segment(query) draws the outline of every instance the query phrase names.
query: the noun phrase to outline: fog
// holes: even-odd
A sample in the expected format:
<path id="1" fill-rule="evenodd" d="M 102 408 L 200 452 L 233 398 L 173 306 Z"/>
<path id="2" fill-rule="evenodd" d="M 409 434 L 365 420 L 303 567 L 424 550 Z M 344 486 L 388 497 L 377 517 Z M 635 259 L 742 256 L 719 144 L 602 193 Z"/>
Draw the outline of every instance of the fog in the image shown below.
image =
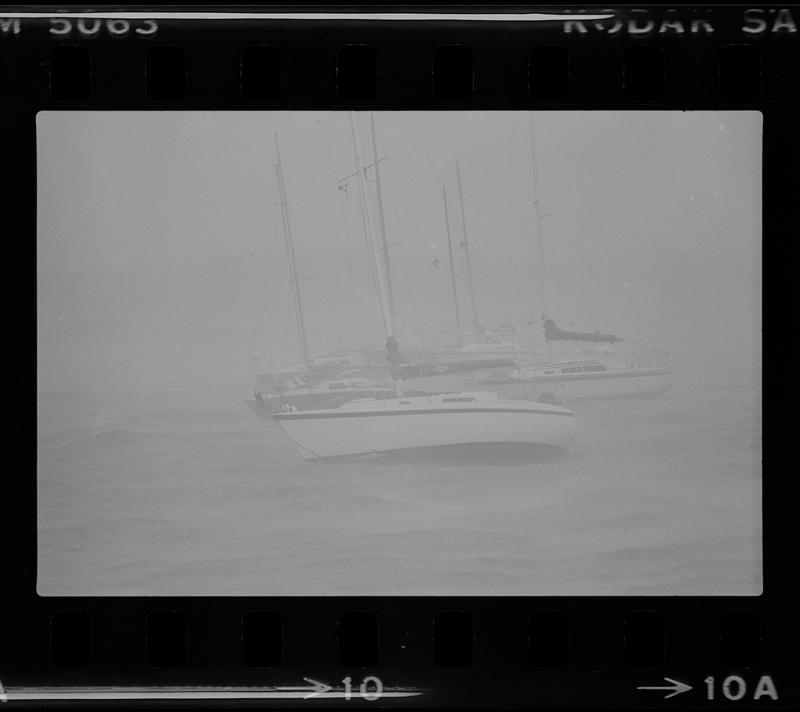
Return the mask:
<path id="1" fill-rule="evenodd" d="M 369 113 L 353 115 L 354 132 L 365 175 L 367 209 L 361 210 L 349 115 L 343 112 L 74 112 L 38 114 L 37 367 L 37 590 L 40 595 L 751 595 L 761 594 L 761 115 L 755 112 L 376 112 L 377 151 L 373 154 Z M 674 387 L 659 395 L 575 401 L 575 442 L 563 456 L 539 461 L 524 456 L 493 462 L 488 448 L 442 459 L 364 456 L 347 462 L 307 462 L 275 418 L 258 419 L 243 401 L 253 393 L 255 374 L 301 361 L 276 171 L 277 135 L 309 351 L 314 355 L 345 345 L 384 344 L 382 310 L 361 220 L 380 237 L 375 157 L 378 161 L 400 348 L 453 346 L 458 342 L 442 191 L 446 188 L 462 335 L 473 332 L 463 228 L 468 230 L 477 322 L 484 328 L 512 325 L 521 346 L 543 346 L 542 313 L 567 330 L 612 332 L 629 344 L 668 350 Z M 462 223 L 455 159 L 459 159 L 465 217 Z"/>
<path id="2" fill-rule="evenodd" d="M 331 112 L 74 112 L 43 112 L 38 115 L 38 388 L 111 391 L 185 380 L 250 384 L 254 368 L 278 368 L 299 360 L 275 172 L 275 133 L 279 141 L 310 350 L 318 354 L 344 344 L 383 343 L 379 303 L 368 277 L 356 183 L 339 181 L 355 171 L 348 114 Z M 756 112 L 537 112 L 533 118 L 550 315 L 564 327 L 605 331 L 669 351 L 676 357 L 735 359 L 755 367 L 760 359 L 761 115 Z M 515 324 L 526 339 L 537 340 L 542 309 L 527 112 L 376 112 L 375 121 L 400 343 L 433 346 L 455 343 L 455 328 L 441 187 L 446 186 L 464 331 L 469 331 L 460 210 L 454 159 L 459 158 L 479 320 L 484 325 Z M 368 113 L 358 112 L 354 118 L 362 164 L 373 163 Z M 368 190 L 374 191 L 374 169 L 368 170 Z"/>

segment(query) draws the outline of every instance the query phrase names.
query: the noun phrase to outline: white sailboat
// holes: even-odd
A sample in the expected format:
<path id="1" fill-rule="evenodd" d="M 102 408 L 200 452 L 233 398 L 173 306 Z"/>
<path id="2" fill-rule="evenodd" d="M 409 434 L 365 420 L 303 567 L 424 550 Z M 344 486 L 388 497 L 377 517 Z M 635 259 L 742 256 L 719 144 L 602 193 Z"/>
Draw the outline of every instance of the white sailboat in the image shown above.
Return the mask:
<path id="1" fill-rule="evenodd" d="M 273 417 L 304 459 L 312 459 L 425 448 L 488 444 L 497 445 L 510 443 L 560 450 L 567 449 L 573 440 L 575 427 L 573 411 L 553 405 L 499 399 L 496 393 L 486 391 L 439 394 L 404 397 L 398 387 L 397 397 L 381 400 L 353 400 L 337 408 L 276 413 Z M 378 244 L 374 232 L 370 230 L 370 245 L 377 278 L 386 336 L 387 356 L 390 366 L 399 365 L 399 346 L 394 327 L 394 300 L 391 288 L 389 256 L 381 206 L 380 178 L 375 157 L 376 181 L 382 243 Z M 358 152 L 354 122 L 351 113 L 350 122 L 359 193 L 366 226 L 369 222 L 363 171 Z M 376 154 L 374 116 L 371 120 L 373 150 Z"/>
<path id="2" fill-rule="evenodd" d="M 574 436 L 574 414 L 569 410 L 556 406 L 519 400 L 500 400 L 496 392 L 480 391 L 387 399 L 383 401 L 369 400 L 353 400 L 335 409 L 278 413 L 273 416 L 304 459 L 384 452 L 402 450 L 475 444 L 520 444 L 538 446 L 543 450 L 568 448 Z"/>
<path id="3" fill-rule="evenodd" d="M 526 399 L 540 396 L 542 387 L 555 388 L 559 398 L 567 402 L 581 399 L 641 395 L 655 395 L 663 393 L 673 387 L 673 376 L 669 368 L 631 366 L 623 363 L 603 363 L 597 360 L 581 361 L 561 361 L 553 363 L 544 363 L 521 368 L 510 376 L 491 376 L 472 380 L 475 386 L 493 390 L 501 397 Z"/>
<path id="4" fill-rule="evenodd" d="M 653 395 L 665 392 L 674 385 L 667 352 L 654 349 L 637 349 L 626 353 L 618 354 L 612 344 L 623 340 L 613 335 L 594 332 L 567 331 L 559 328 L 549 316 L 548 289 L 539 190 L 533 116 L 529 114 L 529 134 L 536 231 L 543 323 L 549 356 L 548 360 L 527 364 L 510 374 L 473 379 L 469 382 L 472 387 L 489 388 L 508 398 L 526 398 L 545 386 L 558 386 L 560 397 L 569 402 L 577 399 L 637 395 Z M 567 346 L 560 350 L 559 357 L 555 357 L 554 342 L 561 342 Z"/>

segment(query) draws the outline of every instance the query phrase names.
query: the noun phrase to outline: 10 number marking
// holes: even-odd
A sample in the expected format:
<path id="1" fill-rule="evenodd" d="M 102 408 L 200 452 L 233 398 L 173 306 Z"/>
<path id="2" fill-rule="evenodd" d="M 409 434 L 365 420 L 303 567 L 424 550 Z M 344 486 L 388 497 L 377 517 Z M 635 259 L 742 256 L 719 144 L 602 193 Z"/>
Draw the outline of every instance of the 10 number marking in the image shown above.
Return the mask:
<path id="1" fill-rule="evenodd" d="M 359 685 L 358 694 L 364 699 L 368 701 L 377 701 L 381 696 L 383 692 L 383 685 L 380 679 L 374 676 L 368 676 L 363 679 Z M 345 700 L 351 700 L 353 695 L 352 680 L 350 677 L 346 677 L 341 681 L 344 684 Z"/>

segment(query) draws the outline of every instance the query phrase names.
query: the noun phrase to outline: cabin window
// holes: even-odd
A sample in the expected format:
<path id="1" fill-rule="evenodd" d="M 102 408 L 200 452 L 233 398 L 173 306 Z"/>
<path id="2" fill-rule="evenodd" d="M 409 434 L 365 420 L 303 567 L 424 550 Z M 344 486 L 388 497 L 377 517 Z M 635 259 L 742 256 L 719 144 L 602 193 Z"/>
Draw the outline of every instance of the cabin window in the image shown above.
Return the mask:
<path id="1" fill-rule="evenodd" d="M 557 372 L 554 370 L 545 370 L 544 374 L 545 373 L 547 375 L 553 375 Z"/>
<path id="2" fill-rule="evenodd" d="M 402 400 L 398 401 L 398 404 L 410 404 L 410 401 L 406 400 Z"/>
<path id="3" fill-rule="evenodd" d="M 473 397 L 453 397 L 449 398 L 443 398 L 441 402 L 474 402 L 476 399 Z"/>
<path id="4" fill-rule="evenodd" d="M 332 383 L 329 385 L 329 389 L 334 390 L 338 390 L 346 388 L 346 384 L 342 382 L 338 383 Z"/>
<path id="5" fill-rule="evenodd" d="M 569 374 L 580 373 L 581 369 L 578 367 L 569 367 L 565 368 L 562 368 L 561 371 L 562 374 Z"/>
<path id="6" fill-rule="evenodd" d="M 584 367 L 584 372 L 603 372 L 607 370 L 605 366 L 601 365 L 588 365 Z"/>

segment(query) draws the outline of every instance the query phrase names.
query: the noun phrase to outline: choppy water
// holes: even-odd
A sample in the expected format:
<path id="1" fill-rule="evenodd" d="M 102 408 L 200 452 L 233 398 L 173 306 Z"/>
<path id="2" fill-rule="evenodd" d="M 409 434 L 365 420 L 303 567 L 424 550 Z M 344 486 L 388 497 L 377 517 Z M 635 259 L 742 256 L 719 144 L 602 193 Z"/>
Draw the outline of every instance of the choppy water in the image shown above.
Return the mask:
<path id="1" fill-rule="evenodd" d="M 249 386 L 167 383 L 129 393 L 50 391 L 39 394 L 39 495 L 38 592 L 43 595 L 749 595 L 761 593 L 761 439 L 760 396 L 752 367 L 710 361 L 675 363 L 676 388 L 661 397 L 575 403 L 578 434 L 573 449 L 560 459 L 540 461 L 463 457 L 451 460 L 365 457 L 353 462 L 304 463 L 276 425 L 258 421 L 242 401 Z"/>

